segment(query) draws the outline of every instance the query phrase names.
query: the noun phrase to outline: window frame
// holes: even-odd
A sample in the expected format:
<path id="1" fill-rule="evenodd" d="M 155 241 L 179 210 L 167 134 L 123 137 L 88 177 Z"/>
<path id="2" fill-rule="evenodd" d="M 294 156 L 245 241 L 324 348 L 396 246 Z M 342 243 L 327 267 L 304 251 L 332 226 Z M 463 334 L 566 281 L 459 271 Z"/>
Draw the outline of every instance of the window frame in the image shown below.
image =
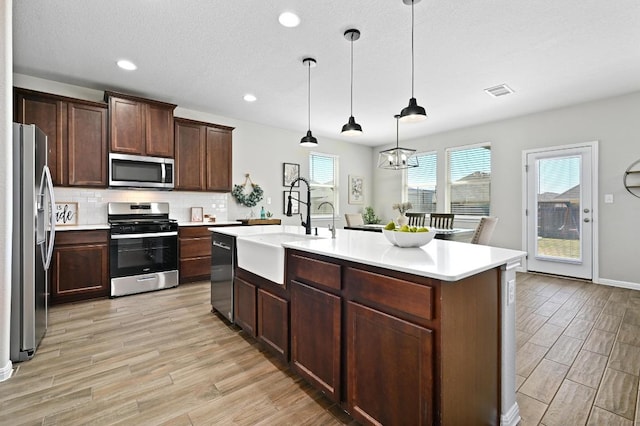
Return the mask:
<path id="1" fill-rule="evenodd" d="M 441 203 L 437 201 L 440 195 L 439 192 L 440 185 L 438 183 L 438 150 L 433 150 L 429 151 L 420 152 L 413 155 L 416 157 L 431 155 L 435 155 L 436 173 L 435 178 L 435 189 L 434 198 L 436 201 L 436 209 L 432 212 L 424 212 L 428 214 L 437 212 L 438 207 Z M 403 170 L 402 188 L 402 192 L 401 199 L 403 203 L 409 201 L 409 181 L 408 183 L 409 175 L 409 168 Z M 419 159 L 418 162 L 420 164 Z"/>
<path id="2" fill-rule="evenodd" d="M 491 183 L 493 172 L 493 150 L 491 141 L 477 143 L 445 148 L 444 169 L 444 204 L 443 206 L 445 210 L 444 213 L 451 213 L 451 204 L 452 200 L 451 189 L 452 188 L 450 172 L 451 172 L 450 157 L 450 152 L 457 151 L 488 147 L 491 152 L 489 166 L 490 164 L 489 181 L 489 210 L 487 214 L 480 214 L 476 215 L 468 214 L 462 214 L 456 213 L 457 218 L 477 219 L 483 216 L 490 216 L 492 211 L 491 194 Z"/>
<path id="3" fill-rule="evenodd" d="M 339 184 L 339 156 L 335 154 L 323 153 L 324 152 L 311 151 L 309 154 L 309 189 L 313 192 L 314 188 L 333 188 L 333 200 L 325 200 L 332 203 L 334 207 L 334 214 L 337 218 L 339 214 L 340 189 Z M 312 174 L 313 167 L 312 166 L 313 156 L 332 158 L 333 160 L 333 172 L 334 174 L 333 179 L 334 185 L 330 185 L 312 184 L 313 179 Z M 315 213 L 315 209 L 310 206 L 308 207 L 313 209 L 310 213 L 312 218 L 321 219 L 330 219 L 332 214 L 320 213 Z"/>

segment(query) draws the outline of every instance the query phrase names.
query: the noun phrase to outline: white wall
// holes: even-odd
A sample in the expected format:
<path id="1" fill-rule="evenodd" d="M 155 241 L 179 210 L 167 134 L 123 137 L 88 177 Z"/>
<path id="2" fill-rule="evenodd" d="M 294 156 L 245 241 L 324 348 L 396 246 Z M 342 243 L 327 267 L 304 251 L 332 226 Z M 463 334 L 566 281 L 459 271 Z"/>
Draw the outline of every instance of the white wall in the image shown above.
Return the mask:
<path id="1" fill-rule="evenodd" d="M 175 116 L 219 124 L 234 127 L 233 136 L 233 184 L 241 184 L 245 181 L 244 173 L 249 173 L 253 182 L 259 184 L 264 191 L 264 200 L 253 209 L 258 216 L 262 205 L 287 224 L 299 224 L 299 217 L 286 218 L 283 213 L 283 192 L 289 188 L 282 186 L 282 170 L 284 162 L 300 164 L 300 172 L 303 177 L 309 177 L 308 157 L 310 150 L 299 146 L 299 140 L 304 135 L 281 129 L 178 107 L 174 112 Z M 371 182 L 372 164 L 372 148 L 329 139 L 319 138 L 319 145 L 313 151 L 339 155 L 339 182 L 340 188 L 339 213 L 340 221 L 337 226 L 343 226 L 343 214 L 361 211 L 365 205 L 349 205 L 347 193 L 348 175 L 353 174 L 365 177 L 365 183 Z M 142 191 L 155 199 L 165 197 L 172 205 L 171 210 L 176 211 L 178 221 L 189 206 L 204 206 L 206 213 L 214 213 L 222 220 L 226 214 L 228 220 L 248 218 L 252 209 L 240 205 L 229 195 L 224 195 L 227 201 L 223 212 L 220 208 L 220 194 Z M 123 193 L 122 200 L 133 195 L 114 190 L 76 190 L 58 188 L 55 192 L 72 197 L 63 201 L 79 201 L 81 217 L 97 217 L 89 223 L 103 223 L 106 218 L 103 213 L 106 200 L 121 199 L 116 193 Z M 104 92 L 14 73 L 14 86 L 93 101 L 102 101 Z M 372 185 L 365 185 L 365 203 L 371 203 L 372 197 Z M 327 226 L 329 220 L 312 220 L 313 226 Z M 301 184 L 301 194 L 304 201 L 306 188 Z M 209 211 L 208 206 L 216 204 L 217 210 Z"/>
<path id="2" fill-rule="evenodd" d="M 640 286 L 640 271 L 637 266 L 638 258 L 636 248 L 640 240 L 640 199 L 629 194 L 623 186 L 623 174 L 629 165 L 640 158 L 640 128 L 638 116 L 640 109 L 640 92 L 625 95 L 456 130 L 409 141 L 402 141 L 401 145 L 421 151 L 437 150 L 439 182 L 444 182 L 445 148 L 482 142 L 491 142 L 492 152 L 491 214 L 500 218 L 492 240 L 492 245 L 515 249 L 522 249 L 522 177 L 521 160 L 523 150 L 594 141 L 599 141 L 599 232 L 599 268 L 600 282 L 621 285 L 630 284 Z M 401 173 L 374 169 L 375 209 L 392 218 L 391 204 L 399 201 L 399 192 L 401 188 Z M 611 204 L 603 204 L 604 194 L 613 194 L 615 202 Z M 376 147 L 375 152 L 388 147 Z"/>
<path id="3" fill-rule="evenodd" d="M 11 281 L 12 210 L 12 131 L 11 127 L 12 119 L 12 0 L 0 0 L 0 142 L 0 200 L 4 200 L 0 204 L 0 382 L 10 377 L 12 370 L 9 342 L 10 337 Z"/>

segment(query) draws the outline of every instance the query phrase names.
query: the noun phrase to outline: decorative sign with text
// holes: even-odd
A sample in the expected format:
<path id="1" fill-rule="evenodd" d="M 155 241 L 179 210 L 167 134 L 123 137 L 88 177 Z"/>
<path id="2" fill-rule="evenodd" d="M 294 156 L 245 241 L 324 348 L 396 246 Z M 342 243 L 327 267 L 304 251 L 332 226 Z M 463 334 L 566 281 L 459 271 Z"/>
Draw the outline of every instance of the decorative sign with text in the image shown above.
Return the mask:
<path id="1" fill-rule="evenodd" d="M 78 205 L 77 202 L 55 202 L 55 213 L 56 225 L 77 225 L 77 209 Z"/>

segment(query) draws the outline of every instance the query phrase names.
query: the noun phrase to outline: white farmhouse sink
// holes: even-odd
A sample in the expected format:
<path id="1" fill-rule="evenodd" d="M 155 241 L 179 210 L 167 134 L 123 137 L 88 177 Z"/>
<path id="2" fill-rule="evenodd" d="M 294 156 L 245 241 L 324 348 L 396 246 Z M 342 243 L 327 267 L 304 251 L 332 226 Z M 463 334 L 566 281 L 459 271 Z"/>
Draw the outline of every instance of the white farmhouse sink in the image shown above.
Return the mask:
<path id="1" fill-rule="evenodd" d="M 291 242 L 309 239 L 317 239 L 322 237 L 311 235 L 281 232 L 237 237 L 236 242 L 238 267 L 246 270 L 281 285 L 284 284 L 284 248 L 281 243 Z"/>

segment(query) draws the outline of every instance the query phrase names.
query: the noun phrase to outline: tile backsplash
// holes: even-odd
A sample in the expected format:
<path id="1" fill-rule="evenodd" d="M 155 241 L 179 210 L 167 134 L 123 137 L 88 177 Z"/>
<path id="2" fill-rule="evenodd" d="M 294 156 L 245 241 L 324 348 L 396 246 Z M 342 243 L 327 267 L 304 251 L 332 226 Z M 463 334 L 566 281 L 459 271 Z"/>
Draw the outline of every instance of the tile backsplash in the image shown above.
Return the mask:
<path id="1" fill-rule="evenodd" d="M 229 194 L 223 193 L 208 193 L 172 191 L 122 190 L 61 187 L 55 187 L 54 190 L 57 203 L 70 202 L 78 203 L 77 220 L 78 225 L 107 224 L 107 203 L 112 202 L 168 202 L 170 206 L 170 218 L 175 219 L 180 222 L 190 222 L 191 207 L 202 207 L 204 214 L 215 215 L 218 221 L 227 221 L 228 209 L 228 200 Z"/>

